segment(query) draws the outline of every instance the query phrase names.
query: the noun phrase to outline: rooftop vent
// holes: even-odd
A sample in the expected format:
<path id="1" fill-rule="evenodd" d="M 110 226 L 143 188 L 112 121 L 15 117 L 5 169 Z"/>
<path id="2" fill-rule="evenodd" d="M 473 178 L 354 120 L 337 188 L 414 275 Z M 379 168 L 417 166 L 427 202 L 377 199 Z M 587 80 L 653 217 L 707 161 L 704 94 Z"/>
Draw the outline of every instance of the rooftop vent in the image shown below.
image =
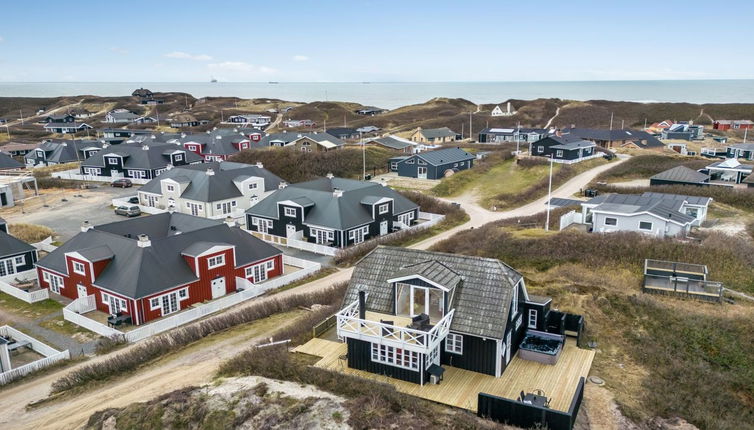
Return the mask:
<path id="1" fill-rule="evenodd" d="M 139 234 L 138 237 L 137 241 L 137 245 L 142 248 L 150 247 L 151 246 L 151 242 L 147 234 Z"/>
<path id="2" fill-rule="evenodd" d="M 328 172 L 326 176 L 329 179 L 333 179 L 334 177 L 333 173 L 332 172 Z"/>
<path id="3" fill-rule="evenodd" d="M 284 189 L 288 185 L 286 181 L 281 181 L 279 184 L 278 188 L 280 189 Z"/>
<path id="4" fill-rule="evenodd" d="M 149 146 L 145 144 L 145 145 L 142 146 L 142 149 L 145 150 L 149 150 Z"/>
<path id="5" fill-rule="evenodd" d="M 206 174 L 209 176 L 211 176 L 215 174 L 214 170 L 211 167 L 207 169 Z"/>
<path id="6" fill-rule="evenodd" d="M 224 221 L 226 225 L 230 226 L 228 227 L 233 227 L 236 225 L 235 221 L 231 216 L 227 216 Z"/>
<path id="7" fill-rule="evenodd" d="M 344 191 L 338 188 L 334 188 L 333 191 L 333 196 L 337 198 L 342 197 Z"/>

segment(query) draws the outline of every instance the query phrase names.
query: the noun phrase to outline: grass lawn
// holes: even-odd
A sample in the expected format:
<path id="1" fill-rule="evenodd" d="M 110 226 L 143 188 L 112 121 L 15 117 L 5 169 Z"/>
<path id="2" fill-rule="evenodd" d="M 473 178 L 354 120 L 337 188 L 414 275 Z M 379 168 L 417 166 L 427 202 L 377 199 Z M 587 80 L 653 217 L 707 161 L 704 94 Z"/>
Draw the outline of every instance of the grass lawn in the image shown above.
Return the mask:
<path id="1" fill-rule="evenodd" d="M 31 319 L 35 319 L 63 309 L 63 305 L 58 302 L 51 299 L 47 299 L 42 301 L 31 304 L 15 298 L 7 294 L 0 292 L 0 309 L 6 312 Z"/>
<path id="2" fill-rule="evenodd" d="M 99 337 L 100 336 L 80 326 L 67 321 L 61 316 L 41 322 L 39 326 L 71 337 L 80 342 L 90 341 Z"/>
<path id="3" fill-rule="evenodd" d="M 280 287 L 279 288 L 267 291 L 264 295 L 267 296 L 276 294 L 302 285 L 325 277 L 336 272 L 339 269 L 332 267 L 325 267 L 310 275 L 303 278 Z"/>

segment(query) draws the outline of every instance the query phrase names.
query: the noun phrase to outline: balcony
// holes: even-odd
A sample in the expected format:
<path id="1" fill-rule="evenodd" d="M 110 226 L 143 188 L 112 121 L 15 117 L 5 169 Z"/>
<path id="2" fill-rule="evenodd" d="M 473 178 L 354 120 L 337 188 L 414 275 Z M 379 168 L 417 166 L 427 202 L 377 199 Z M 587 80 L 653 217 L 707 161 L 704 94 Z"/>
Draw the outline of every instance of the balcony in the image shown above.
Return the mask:
<path id="1" fill-rule="evenodd" d="M 412 318 L 366 311 L 364 319 L 359 318 L 359 302 L 356 300 L 336 314 L 337 320 L 337 334 L 339 338 L 350 338 L 367 341 L 371 343 L 382 344 L 426 354 L 435 349 L 447 335 L 453 318 L 454 310 L 452 310 L 427 331 L 411 328 Z M 382 321 L 391 321 L 391 324 Z"/>

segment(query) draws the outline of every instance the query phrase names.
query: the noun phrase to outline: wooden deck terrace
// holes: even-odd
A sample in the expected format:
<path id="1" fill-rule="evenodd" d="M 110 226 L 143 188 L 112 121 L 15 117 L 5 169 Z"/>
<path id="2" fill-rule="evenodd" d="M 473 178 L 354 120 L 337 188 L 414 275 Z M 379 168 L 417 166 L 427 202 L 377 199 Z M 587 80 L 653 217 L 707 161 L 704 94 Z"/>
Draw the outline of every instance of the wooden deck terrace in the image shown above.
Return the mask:
<path id="1" fill-rule="evenodd" d="M 347 344 L 319 338 L 315 338 L 295 348 L 294 352 L 302 353 L 322 358 L 313 366 L 391 384 L 400 392 L 444 404 L 477 412 L 478 393 L 482 392 L 510 399 L 516 399 L 521 391 L 529 393 L 540 388 L 551 401 L 550 408 L 567 412 L 581 377 L 587 378 L 595 352 L 578 348 L 574 339 L 568 338 L 557 364 L 552 366 L 520 359 L 516 354 L 500 378 L 445 365 L 444 380 L 438 385 L 429 384 L 421 385 L 359 370 L 348 368 L 345 358 Z"/>

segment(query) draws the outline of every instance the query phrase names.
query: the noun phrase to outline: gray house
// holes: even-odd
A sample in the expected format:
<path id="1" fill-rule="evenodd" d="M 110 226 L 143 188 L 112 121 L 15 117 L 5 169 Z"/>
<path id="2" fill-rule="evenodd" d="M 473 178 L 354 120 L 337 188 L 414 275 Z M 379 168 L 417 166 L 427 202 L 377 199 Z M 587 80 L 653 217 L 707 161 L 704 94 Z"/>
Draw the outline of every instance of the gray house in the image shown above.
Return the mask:
<path id="1" fill-rule="evenodd" d="M 280 238 L 301 240 L 323 245 L 342 248 L 412 226 L 418 218 L 419 207 L 399 193 L 386 186 L 375 183 L 329 177 L 286 186 L 276 191 L 246 211 L 247 228 L 251 231 Z"/>
<path id="2" fill-rule="evenodd" d="M 163 209 L 172 209 L 176 212 L 209 218 L 220 219 L 228 216 L 237 217 L 243 216 L 244 211 L 277 189 L 283 181 L 278 177 L 264 168 L 261 164 L 253 165 L 229 162 L 212 162 L 200 164 L 187 165 L 170 168 L 140 188 L 138 194 L 141 205 Z"/>
<path id="3" fill-rule="evenodd" d="M 591 226 L 591 231 L 603 233 L 622 231 L 640 232 L 657 237 L 664 237 L 681 236 L 687 234 L 693 226 L 699 226 L 706 218 L 708 208 L 712 198 L 648 192 L 641 195 L 621 194 L 611 194 L 601 195 L 586 202 L 582 203 L 582 218 L 587 225 Z"/>
<path id="4" fill-rule="evenodd" d="M 472 168 L 476 156 L 465 151 L 459 148 L 446 148 L 416 154 L 409 156 L 391 158 L 389 161 L 389 170 L 398 173 L 399 176 L 412 177 L 422 179 L 439 179 L 451 175 L 456 172 Z"/>
<path id="5" fill-rule="evenodd" d="M 702 186 L 709 185 L 710 176 L 700 172 L 681 165 L 672 168 L 657 174 L 650 178 L 650 186 L 661 185 L 697 185 Z"/>

